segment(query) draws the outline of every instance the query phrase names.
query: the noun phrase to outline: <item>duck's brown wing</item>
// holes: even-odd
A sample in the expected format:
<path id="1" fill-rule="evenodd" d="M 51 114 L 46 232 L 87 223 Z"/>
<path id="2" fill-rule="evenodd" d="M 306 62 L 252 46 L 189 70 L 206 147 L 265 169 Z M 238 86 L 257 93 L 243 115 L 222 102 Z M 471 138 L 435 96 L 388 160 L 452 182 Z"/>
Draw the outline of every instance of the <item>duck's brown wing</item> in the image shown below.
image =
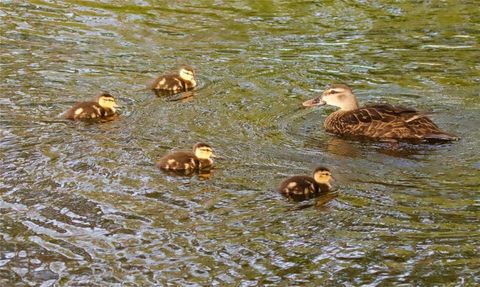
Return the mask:
<path id="1" fill-rule="evenodd" d="M 443 132 L 426 114 L 419 112 L 414 109 L 400 106 L 395 106 L 388 104 L 376 104 L 374 105 L 368 105 L 359 109 L 343 113 L 337 118 L 337 129 L 343 130 L 343 134 L 357 136 L 363 136 L 371 138 L 388 139 L 419 140 L 453 140 L 457 138 L 450 134 Z"/>
<path id="2" fill-rule="evenodd" d="M 168 95 L 186 90 L 185 82 L 177 75 L 175 74 L 167 74 L 169 75 L 164 75 L 159 77 L 152 82 L 148 87 L 156 92 L 158 96 L 163 95 Z"/>
<path id="3" fill-rule="evenodd" d="M 318 185 L 313 178 L 306 176 L 294 176 L 284 181 L 283 181 L 278 189 L 281 194 L 290 199 L 294 201 L 300 201 L 307 200 L 311 198 L 317 197 L 321 191 L 318 187 Z"/>
<path id="4" fill-rule="evenodd" d="M 78 102 L 67 111 L 64 115 L 65 119 L 76 120 L 83 120 L 95 118 L 100 116 L 99 112 L 101 108 L 97 103 L 93 102 Z"/>
<path id="5" fill-rule="evenodd" d="M 167 155 L 159 159 L 156 164 L 159 168 L 167 170 L 192 170 L 196 168 L 198 164 L 197 160 L 192 152 L 183 151 L 179 151 Z"/>
<path id="6" fill-rule="evenodd" d="M 110 120 L 114 119 L 117 115 L 116 112 L 109 109 L 106 109 L 100 106 L 95 102 L 79 102 L 69 109 L 64 115 L 65 119 L 85 121 Z"/>

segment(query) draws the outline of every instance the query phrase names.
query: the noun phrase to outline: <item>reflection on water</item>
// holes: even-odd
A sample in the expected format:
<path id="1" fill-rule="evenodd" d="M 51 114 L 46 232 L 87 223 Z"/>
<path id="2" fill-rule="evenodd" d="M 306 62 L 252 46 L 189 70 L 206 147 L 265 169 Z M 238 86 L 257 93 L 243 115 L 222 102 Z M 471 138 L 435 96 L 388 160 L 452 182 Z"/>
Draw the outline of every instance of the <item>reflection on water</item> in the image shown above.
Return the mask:
<path id="1" fill-rule="evenodd" d="M 478 188 L 480 184 L 478 68 L 479 30 L 477 3 L 466 1 L 452 5 L 443 2 L 411 3 L 336 1 L 329 3 L 245 1 L 211 3 L 206 1 L 106 1 L 32 1 L 24 3 L 9 1 L 0 4 L 0 110 L 0 217 L 0 286 L 131 286 L 186 285 L 192 286 L 327 285 L 479 285 L 478 256 L 479 226 Z M 300 104 L 332 82 L 346 82 L 355 89 L 361 103 L 385 101 L 435 113 L 432 117 L 443 129 L 457 133 L 463 140 L 448 145 L 390 145 L 341 139 L 323 132 L 322 122 L 331 109 L 303 110 Z M 320 163 L 333 171 L 339 196 L 322 207 L 290 210 L 295 207 L 274 190 L 283 179 L 294 174 L 306 174 Z M 210 142 L 220 156 L 211 175 L 173 176 L 160 172 L 153 164 L 165 152 L 201 141 Z M 119 120 L 95 125 L 63 121 L 59 115 L 75 102 L 87 99 L 105 89 L 117 96 L 124 107 Z M 170 98 L 160 98 L 144 88 L 149 80 L 182 63 L 192 64 L 200 78 L 199 89 Z"/>
<path id="2" fill-rule="evenodd" d="M 170 170 L 162 170 L 160 171 L 166 175 L 167 175 L 175 177 L 192 177 L 196 175 L 200 179 L 210 179 L 213 175 L 214 174 L 214 170 L 203 170 L 199 171 L 189 170 L 178 171 Z"/>

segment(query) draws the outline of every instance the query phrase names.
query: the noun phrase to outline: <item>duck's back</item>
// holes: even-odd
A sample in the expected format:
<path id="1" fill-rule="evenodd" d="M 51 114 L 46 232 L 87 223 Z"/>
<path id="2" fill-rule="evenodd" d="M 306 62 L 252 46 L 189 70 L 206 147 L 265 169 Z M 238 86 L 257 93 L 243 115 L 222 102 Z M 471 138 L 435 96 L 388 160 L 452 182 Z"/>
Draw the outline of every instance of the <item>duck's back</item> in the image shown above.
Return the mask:
<path id="1" fill-rule="evenodd" d="M 77 103 L 66 112 L 64 116 L 66 119 L 75 120 L 92 120 L 111 117 L 115 116 L 115 112 L 105 109 L 99 105 L 95 102 L 91 101 L 92 102 L 81 102 Z"/>
<path id="2" fill-rule="evenodd" d="M 167 170 L 192 170 L 198 167 L 198 161 L 195 156 L 193 152 L 185 151 L 179 151 L 167 155 L 159 159 L 156 164 L 159 168 Z"/>
<path id="3" fill-rule="evenodd" d="M 313 178 L 306 176 L 294 176 L 281 183 L 280 187 L 278 188 L 279 192 L 288 198 L 294 201 L 301 201 L 306 200 L 317 197 L 322 194 L 328 192 L 328 187 L 323 185 L 319 185 Z"/>
<path id="4" fill-rule="evenodd" d="M 377 139 L 389 139 L 419 141 L 448 141 L 458 139 L 454 135 L 444 132 L 425 114 L 419 112 L 414 109 L 386 104 L 375 104 L 349 111 L 337 111 L 328 116 L 324 124 L 327 131 L 337 134 L 348 136 L 356 136 Z"/>
<path id="5" fill-rule="evenodd" d="M 177 92 L 186 91 L 187 87 L 186 83 L 179 76 L 175 74 L 167 74 L 169 75 L 164 75 L 159 77 L 152 82 L 149 86 L 149 88 L 157 92 L 167 92 L 165 93 L 172 92 Z"/>

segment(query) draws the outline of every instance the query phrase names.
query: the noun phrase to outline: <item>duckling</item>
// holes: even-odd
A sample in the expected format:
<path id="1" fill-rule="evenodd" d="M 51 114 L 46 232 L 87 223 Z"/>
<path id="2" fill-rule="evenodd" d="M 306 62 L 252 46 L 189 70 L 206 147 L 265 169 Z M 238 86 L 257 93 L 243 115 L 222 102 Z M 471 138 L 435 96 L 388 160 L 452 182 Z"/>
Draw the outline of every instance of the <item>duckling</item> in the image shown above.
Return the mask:
<path id="1" fill-rule="evenodd" d="M 213 160 L 211 159 L 215 157 L 212 147 L 210 145 L 203 143 L 196 143 L 193 147 L 193 151 L 179 151 L 168 154 L 159 159 L 156 164 L 157 167 L 164 170 L 171 171 L 190 173 L 197 170 L 199 171 L 206 170 L 210 169 L 213 165 Z"/>
<path id="2" fill-rule="evenodd" d="M 327 132 L 343 136 L 360 137 L 375 140 L 391 142 L 403 141 L 416 142 L 443 142 L 457 140 L 459 139 L 454 135 L 443 131 L 425 114 L 419 112 L 412 108 L 407 108 L 400 106 L 395 106 L 388 104 L 377 104 L 369 105 L 359 108 L 356 97 L 351 88 L 343 84 L 335 84 L 328 88 L 320 95 L 303 103 L 305 107 L 329 105 L 335 106 L 341 109 L 332 113 L 325 119 L 324 126 Z"/>
<path id="3" fill-rule="evenodd" d="M 189 66 L 181 66 L 176 74 L 172 74 L 162 75 L 155 79 L 148 87 L 155 92 L 157 96 L 164 94 L 173 94 L 190 90 L 197 86 L 195 75 L 193 68 Z"/>
<path id="4" fill-rule="evenodd" d="M 87 121 L 94 120 L 111 120 L 115 118 L 118 114 L 116 108 L 120 107 L 116 103 L 115 99 L 112 95 L 107 92 L 103 92 L 98 95 L 94 101 L 79 102 L 72 106 L 64 115 L 65 118 L 71 120 Z"/>
<path id="5" fill-rule="evenodd" d="M 317 167 L 313 172 L 313 177 L 305 176 L 294 176 L 283 181 L 278 189 L 279 192 L 286 197 L 296 202 L 308 200 L 312 198 L 316 198 L 325 195 L 330 192 L 331 188 L 330 182 L 332 178 L 331 172 L 327 168 L 323 167 Z"/>

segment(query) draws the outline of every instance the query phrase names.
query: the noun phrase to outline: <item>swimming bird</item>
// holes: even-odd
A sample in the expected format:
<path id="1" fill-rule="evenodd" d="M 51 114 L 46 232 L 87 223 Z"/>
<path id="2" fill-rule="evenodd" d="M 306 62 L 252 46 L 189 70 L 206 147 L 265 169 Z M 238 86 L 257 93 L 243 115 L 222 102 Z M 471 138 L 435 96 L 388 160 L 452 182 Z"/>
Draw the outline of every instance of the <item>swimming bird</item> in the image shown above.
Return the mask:
<path id="1" fill-rule="evenodd" d="M 299 175 L 291 177 L 283 181 L 278 189 L 280 193 L 291 200 L 296 202 L 308 200 L 313 198 L 317 198 L 329 194 L 331 190 L 331 186 L 330 181 L 332 180 L 332 176 L 330 170 L 324 167 L 317 167 L 313 172 L 313 177 Z M 317 204 L 317 206 L 322 205 L 327 202 L 323 200 Z"/>
<path id="2" fill-rule="evenodd" d="M 210 145 L 203 143 L 197 143 L 193 146 L 192 151 L 177 151 L 166 155 L 161 158 L 157 161 L 156 166 L 162 170 L 171 171 L 190 173 L 194 171 L 199 171 L 211 169 L 213 165 L 213 158 L 215 157 L 213 149 Z"/>
<path id="3" fill-rule="evenodd" d="M 334 84 L 328 88 L 320 95 L 303 103 L 304 107 L 330 105 L 341 108 L 331 114 L 324 120 L 324 126 L 327 132 L 349 137 L 361 137 L 374 140 L 393 142 L 401 141 L 420 142 L 443 142 L 457 140 L 458 137 L 450 133 L 443 131 L 429 118 L 427 114 L 419 112 L 412 108 L 408 108 L 400 106 L 395 106 L 388 104 L 375 104 L 359 107 L 356 97 L 351 88 L 343 84 Z"/>
<path id="4" fill-rule="evenodd" d="M 157 96 L 165 95 L 169 95 L 190 90 L 197 86 L 197 82 L 195 78 L 195 73 L 192 67 L 188 66 L 183 66 L 179 68 L 177 73 L 162 75 L 155 79 L 148 87 L 155 92 Z"/>
<path id="5" fill-rule="evenodd" d="M 110 93 L 106 92 L 102 92 L 96 97 L 94 101 L 79 102 L 72 106 L 69 110 L 65 112 L 64 117 L 67 119 L 77 121 L 99 121 L 112 120 L 118 115 L 116 109 L 119 107 L 116 102 L 114 97 Z"/>

